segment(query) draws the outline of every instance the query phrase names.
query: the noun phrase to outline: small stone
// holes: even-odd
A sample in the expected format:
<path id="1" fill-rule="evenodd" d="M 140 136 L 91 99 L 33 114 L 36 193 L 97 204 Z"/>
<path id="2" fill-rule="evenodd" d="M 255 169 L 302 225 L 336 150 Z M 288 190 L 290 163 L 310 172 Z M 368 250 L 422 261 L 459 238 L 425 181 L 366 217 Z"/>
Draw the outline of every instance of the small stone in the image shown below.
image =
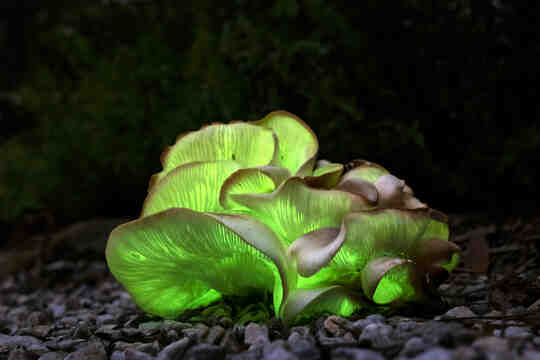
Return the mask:
<path id="1" fill-rule="evenodd" d="M 63 360 L 66 356 L 67 354 L 63 352 L 49 352 L 40 356 L 38 360 Z"/>
<path id="2" fill-rule="evenodd" d="M 305 338 L 300 338 L 296 340 L 291 342 L 289 337 L 288 343 L 290 344 L 290 348 L 291 352 L 295 354 L 299 358 L 301 359 L 320 360 L 322 357 L 321 351 L 316 346 L 314 338 L 310 336 Z"/>
<path id="3" fill-rule="evenodd" d="M 476 337 L 474 332 L 465 328 L 462 324 L 454 322 L 447 323 L 436 321 L 428 321 L 412 333 L 415 335 L 421 336 L 426 344 L 431 345 L 439 345 L 452 348 L 461 345 L 472 343 Z"/>
<path id="4" fill-rule="evenodd" d="M 324 322 L 324 326 L 327 331 L 334 336 L 339 337 L 343 336 L 351 327 L 351 322 L 348 320 L 338 316 L 332 315 L 328 316 Z"/>
<path id="5" fill-rule="evenodd" d="M 89 326 L 85 321 L 77 326 L 73 335 L 75 337 L 88 339 L 91 335 L 91 328 L 96 329 L 92 326 Z"/>
<path id="6" fill-rule="evenodd" d="M 215 344 L 220 341 L 223 336 L 225 333 L 225 329 L 218 325 L 216 325 L 211 328 L 210 329 L 206 338 L 203 342 L 210 344 Z"/>
<path id="7" fill-rule="evenodd" d="M 527 308 L 527 311 L 531 312 L 540 310 L 540 299 L 537 300 Z"/>
<path id="8" fill-rule="evenodd" d="M 438 347 L 436 347 L 428 350 L 416 357 L 415 356 L 415 360 L 451 360 L 453 359 L 452 354 L 452 352 L 442 348 Z"/>
<path id="9" fill-rule="evenodd" d="M 74 350 L 79 344 L 84 343 L 87 341 L 83 339 L 64 339 L 66 340 L 47 342 L 46 345 L 50 348 L 56 350 L 66 350 L 64 351 Z"/>
<path id="10" fill-rule="evenodd" d="M 473 347 L 484 351 L 504 352 L 509 350 L 508 340 L 503 338 L 492 336 L 482 337 L 474 341 L 472 344 Z"/>
<path id="11" fill-rule="evenodd" d="M 144 352 L 135 350 L 133 349 L 128 349 L 124 351 L 124 359 L 127 360 L 153 360 L 154 358 L 148 354 Z"/>
<path id="12" fill-rule="evenodd" d="M 146 353 L 152 356 L 156 356 L 159 352 L 160 348 L 158 341 L 157 340 L 151 343 L 145 343 L 138 345 L 134 348 L 135 350 Z"/>
<path id="13" fill-rule="evenodd" d="M 413 337 L 413 333 L 419 326 L 417 323 L 411 320 L 401 321 L 395 324 L 393 333 L 392 337 L 396 342 L 403 343 L 407 341 L 412 337 Z"/>
<path id="14" fill-rule="evenodd" d="M 103 314 L 105 315 L 101 315 L 97 316 L 96 320 L 96 324 L 99 328 L 100 327 L 103 325 L 112 324 L 116 324 L 116 319 L 113 315 L 109 314 Z"/>
<path id="15" fill-rule="evenodd" d="M 264 345 L 263 352 L 263 358 L 266 360 L 297 360 L 299 359 L 297 355 L 293 354 L 290 350 L 289 344 L 283 340 L 277 340 L 273 342 Z"/>
<path id="16" fill-rule="evenodd" d="M 39 355 L 36 354 L 32 352 L 22 349 L 17 348 L 10 351 L 9 355 L 7 359 L 8 360 L 37 360 L 39 356 Z"/>
<path id="17" fill-rule="evenodd" d="M 460 318 L 473 317 L 478 316 L 467 307 L 465 306 L 459 306 L 453 308 L 449 310 L 444 314 L 440 316 L 435 317 L 435 320 L 448 319 Z"/>
<path id="18" fill-rule="evenodd" d="M 120 340 L 122 337 L 122 330 L 116 329 L 114 329 L 118 326 L 114 324 L 107 324 L 109 325 L 104 325 L 95 331 L 95 335 L 101 338 L 114 341 Z"/>
<path id="19" fill-rule="evenodd" d="M 323 327 L 317 331 L 317 333 L 316 338 L 321 346 L 326 347 L 332 348 L 346 346 L 354 346 L 356 345 L 356 341 L 352 342 L 341 337 L 333 337 L 328 336 L 326 331 Z"/>
<path id="20" fill-rule="evenodd" d="M 524 360 L 540 360 L 540 352 L 536 351 L 528 350 L 523 352 L 521 359 Z"/>
<path id="21" fill-rule="evenodd" d="M 154 330 L 156 331 L 164 327 L 164 323 L 160 321 L 148 321 L 150 322 L 146 322 L 139 324 L 138 328 L 143 331 L 150 331 Z"/>
<path id="22" fill-rule="evenodd" d="M 485 359 L 485 356 L 481 353 L 480 353 L 474 348 L 467 346 L 459 346 L 454 352 L 453 357 L 454 355 L 454 359 L 465 360 L 478 360 Z M 486 360 L 495 360 L 495 358 L 492 358 L 488 356 Z"/>
<path id="23" fill-rule="evenodd" d="M 261 351 L 262 353 L 262 348 L 256 348 L 258 349 L 247 351 L 245 351 L 240 353 L 229 355 L 227 356 L 227 360 L 259 360 L 262 358 Z"/>
<path id="24" fill-rule="evenodd" d="M 163 326 L 167 329 L 173 329 L 178 332 L 180 332 L 184 329 L 191 328 L 194 326 L 190 323 L 188 323 L 171 320 L 166 320 L 163 322 Z"/>
<path id="25" fill-rule="evenodd" d="M 394 342 L 390 339 L 393 330 L 391 326 L 379 322 L 375 322 L 370 324 L 365 327 L 360 336 L 358 340 L 360 344 L 367 344 L 377 348 L 390 346 Z"/>
<path id="26" fill-rule="evenodd" d="M 65 304 L 60 304 L 52 303 L 48 305 L 48 308 L 51 312 L 54 318 L 59 318 L 65 312 L 66 308 Z"/>
<path id="27" fill-rule="evenodd" d="M 402 350 L 401 351 L 400 355 L 408 357 L 414 357 L 423 352 L 428 348 L 428 345 L 425 343 L 421 337 L 411 337 L 405 344 Z"/>
<path id="28" fill-rule="evenodd" d="M 104 346 L 99 342 L 93 342 L 80 349 L 68 355 L 64 360 L 103 360 L 107 359 L 107 355 L 105 351 Z"/>
<path id="29" fill-rule="evenodd" d="M 268 329 L 265 325 L 261 325 L 252 322 L 247 325 L 245 329 L 244 342 L 252 346 L 251 347 L 263 345 L 269 342 L 269 338 Z"/>
<path id="30" fill-rule="evenodd" d="M 170 344 L 161 350 L 157 356 L 156 360 L 174 360 L 182 358 L 185 351 L 192 341 L 190 337 L 187 337 Z"/>
<path id="31" fill-rule="evenodd" d="M 125 355 L 124 351 L 113 351 L 113 353 L 111 355 L 110 360 L 125 360 Z"/>
<path id="32" fill-rule="evenodd" d="M 383 323 L 387 320 L 386 319 L 383 315 L 379 314 L 371 314 L 373 315 L 368 315 L 365 319 L 370 323 Z"/>
<path id="33" fill-rule="evenodd" d="M 187 350 L 183 358 L 181 359 L 188 360 L 221 360 L 225 359 L 225 353 L 223 348 L 217 345 L 203 343 L 195 345 Z"/>
<path id="34" fill-rule="evenodd" d="M 227 329 L 219 345 L 226 349 L 227 353 L 236 353 L 240 352 L 243 348 L 232 330 L 233 329 Z"/>
<path id="35" fill-rule="evenodd" d="M 195 342 L 200 343 L 208 333 L 209 328 L 205 325 L 201 323 L 195 325 L 195 327 L 187 328 L 182 330 L 182 334 L 186 337 L 192 338 Z"/>
<path id="36" fill-rule="evenodd" d="M 170 343 L 177 341 L 179 339 L 179 335 L 177 331 L 173 329 L 169 329 L 166 334 L 167 336 L 167 341 Z"/>
<path id="37" fill-rule="evenodd" d="M 27 322 L 29 326 L 44 325 L 48 325 L 50 322 L 50 318 L 48 314 L 46 312 L 42 311 L 33 311 L 28 315 Z"/>
<path id="38" fill-rule="evenodd" d="M 32 336 L 12 336 L 0 334 L 0 348 L 13 349 L 18 346 L 22 347 L 26 349 L 30 348 L 32 346 L 38 346 L 42 345 L 41 341 L 36 338 Z"/>
<path id="39" fill-rule="evenodd" d="M 512 326 L 508 326 L 504 331 L 504 336 L 510 338 L 522 338 L 520 339 L 526 338 L 533 337 L 533 335 L 530 328 L 528 327 Z"/>
<path id="40" fill-rule="evenodd" d="M 342 348 L 332 349 L 330 358 L 334 360 L 384 360 L 383 356 L 373 351 L 365 349 L 354 348 L 350 347 L 346 347 Z"/>
<path id="41" fill-rule="evenodd" d="M 311 336 L 311 332 L 309 327 L 305 326 L 295 326 L 290 329 L 290 334 L 289 338 L 294 334 L 295 334 L 300 338 L 306 338 Z"/>
<path id="42" fill-rule="evenodd" d="M 351 331 L 357 335 L 358 336 L 360 335 L 365 327 L 371 323 L 368 320 L 364 319 L 360 319 L 355 321 L 351 324 Z"/>

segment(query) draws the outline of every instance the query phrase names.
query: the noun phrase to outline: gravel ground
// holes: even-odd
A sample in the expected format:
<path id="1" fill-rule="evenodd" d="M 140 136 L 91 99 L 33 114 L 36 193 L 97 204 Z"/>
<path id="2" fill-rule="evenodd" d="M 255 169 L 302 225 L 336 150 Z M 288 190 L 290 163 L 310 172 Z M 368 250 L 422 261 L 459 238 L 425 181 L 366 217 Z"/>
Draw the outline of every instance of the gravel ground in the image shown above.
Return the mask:
<path id="1" fill-rule="evenodd" d="M 70 256 L 56 257 L 28 270 L 22 270 L 0 278 L 0 360 L 37 359 L 101 360 L 204 359 L 252 360 L 259 359 L 340 359 L 363 360 L 394 359 L 476 359 L 540 359 L 540 302 L 530 295 L 530 288 L 498 296 L 509 301 L 503 312 L 492 307 L 503 300 L 493 299 L 494 289 L 491 277 L 459 270 L 437 290 L 444 295 L 443 306 L 430 309 L 423 307 L 410 308 L 405 311 L 357 314 L 347 319 L 331 315 L 323 316 L 308 323 L 288 328 L 271 316 L 264 300 L 226 299 L 212 306 L 185 314 L 175 321 L 149 317 L 136 307 L 129 296 L 110 274 L 101 256 L 89 256 L 85 247 L 85 255 L 71 252 Z M 535 261 L 528 261 L 520 269 L 520 278 L 540 280 L 540 272 Z"/>

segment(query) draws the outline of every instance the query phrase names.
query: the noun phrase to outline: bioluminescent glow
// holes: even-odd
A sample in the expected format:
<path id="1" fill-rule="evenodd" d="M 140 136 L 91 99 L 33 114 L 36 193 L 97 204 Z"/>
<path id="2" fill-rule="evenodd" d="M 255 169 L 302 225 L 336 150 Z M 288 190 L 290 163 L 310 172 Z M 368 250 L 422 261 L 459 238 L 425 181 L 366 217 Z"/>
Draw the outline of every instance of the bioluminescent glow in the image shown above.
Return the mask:
<path id="1" fill-rule="evenodd" d="M 151 178 L 147 195 L 140 218 L 113 229 L 107 244 L 106 257 L 110 270 L 145 312 L 167 318 L 175 318 L 186 310 L 208 305 L 224 296 L 272 292 L 275 315 L 289 322 L 325 311 L 346 316 L 369 303 L 390 305 L 424 299 L 423 278 L 431 272 L 452 271 L 459 262 L 458 247 L 448 240 L 449 232 L 444 216 L 418 200 L 409 186 L 379 165 L 363 160 L 356 160 L 347 166 L 317 159 L 318 141 L 312 130 L 300 118 L 284 111 L 275 111 L 258 121 L 211 125 L 180 136 L 174 145 L 166 149 L 161 158 L 163 170 Z"/>

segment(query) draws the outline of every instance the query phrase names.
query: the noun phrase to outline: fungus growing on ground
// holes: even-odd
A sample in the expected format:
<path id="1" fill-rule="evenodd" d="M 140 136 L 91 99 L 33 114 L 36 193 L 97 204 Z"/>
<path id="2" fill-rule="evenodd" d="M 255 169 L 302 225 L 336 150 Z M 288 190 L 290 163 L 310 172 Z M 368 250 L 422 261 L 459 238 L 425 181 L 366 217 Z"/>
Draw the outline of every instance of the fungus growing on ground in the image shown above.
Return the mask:
<path id="1" fill-rule="evenodd" d="M 410 187 L 379 165 L 363 160 L 355 160 L 346 166 L 322 160 L 317 162 L 318 141 L 312 130 L 299 118 L 284 111 L 275 111 L 258 121 L 210 125 L 182 135 L 161 155 L 163 170 L 152 177 L 140 218 L 119 226 L 111 233 L 105 252 L 110 270 L 144 311 L 166 318 L 175 318 L 186 310 L 205 306 L 227 295 L 246 295 L 259 292 L 272 292 L 275 315 L 291 323 L 298 317 L 325 311 L 346 316 L 370 302 L 389 305 L 421 300 L 425 298 L 424 277 L 451 271 L 458 263 L 458 247 L 448 240 L 449 232 L 445 216 L 416 199 Z"/>

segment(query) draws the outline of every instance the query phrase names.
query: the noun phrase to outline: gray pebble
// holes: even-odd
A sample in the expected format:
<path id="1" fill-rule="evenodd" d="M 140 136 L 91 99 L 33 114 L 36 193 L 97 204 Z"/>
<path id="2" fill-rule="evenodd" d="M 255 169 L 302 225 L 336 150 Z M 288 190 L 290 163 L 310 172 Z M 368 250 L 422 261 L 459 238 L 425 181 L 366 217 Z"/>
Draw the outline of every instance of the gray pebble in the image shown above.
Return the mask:
<path id="1" fill-rule="evenodd" d="M 365 349 L 354 348 L 350 347 L 344 347 L 342 348 L 333 349 L 330 354 L 330 359 L 335 360 L 384 360 L 383 356 L 373 351 Z"/>
<path id="2" fill-rule="evenodd" d="M 201 323 L 200 324 L 196 324 L 194 327 L 188 328 L 182 330 L 182 334 L 186 337 L 192 338 L 196 343 L 200 343 L 206 336 L 208 334 L 209 328 L 205 325 Z"/>
<path id="3" fill-rule="evenodd" d="M 435 320 L 446 319 L 460 318 L 473 317 L 477 315 L 468 308 L 469 307 L 463 306 L 458 306 L 449 310 L 444 314 L 440 316 L 435 317 Z"/>
<path id="4" fill-rule="evenodd" d="M 524 352 L 521 359 L 524 360 L 540 360 L 540 352 L 536 351 L 530 351 L 530 350 Z"/>
<path id="5" fill-rule="evenodd" d="M 505 337 L 514 338 L 531 338 L 534 336 L 533 335 L 530 328 L 528 327 L 512 326 L 510 326 L 505 329 L 504 334 Z"/>
<path id="6" fill-rule="evenodd" d="M 60 304 L 52 303 L 48 305 L 48 308 L 51 312 L 53 316 L 53 317 L 57 318 L 61 316 L 65 312 L 66 308 L 65 304 Z"/>
<path id="7" fill-rule="evenodd" d="M 147 343 L 139 344 L 133 348 L 137 351 L 143 352 L 152 356 L 156 356 L 158 353 L 160 349 L 159 344 L 156 339 L 156 341 L 155 341 L 151 343 Z"/>
<path id="8" fill-rule="evenodd" d="M 261 352 L 262 348 L 259 348 L 254 350 L 246 351 L 240 353 L 232 354 L 227 355 L 226 358 L 228 360 L 259 360 L 263 357 L 262 356 Z"/>
<path id="9" fill-rule="evenodd" d="M 504 352 L 509 350 L 508 340 L 503 338 L 492 336 L 482 337 L 475 340 L 471 345 L 475 348 L 484 351 Z"/>
<path id="10" fill-rule="evenodd" d="M 264 345 L 263 350 L 263 358 L 266 360 L 299 360 L 298 356 L 292 353 L 289 344 L 283 340 L 277 340 L 273 342 Z"/>
<path id="11" fill-rule="evenodd" d="M 66 353 L 62 352 L 49 352 L 40 356 L 38 360 L 62 360 L 66 357 Z"/>
<path id="12" fill-rule="evenodd" d="M 476 337 L 474 332 L 465 328 L 462 324 L 454 322 L 447 323 L 436 321 L 429 321 L 424 324 L 415 331 L 414 334 L 422 337 L 425 342 L 430 345 L 439 345 L 452 348 L 465 344 L 470 344 Z"/>
<path id="13" fill-rule="evenodd" d="M 133 349 L 128 349 L 124 351 L 124 359 L 127 360 L 152 360 L 155 358 L 150 355 L 144 352 L 135 350 Z"/>
<path id="14" fill-rule="evenodd" d="M 487 359 L 485 355 L 481 353 L 480 353 L 475 349 L 471 347 L 467 346 L 460 346 L 454 351 L 453 358 L 456 359 L 463 360 L 492 360 L 492 359 L 488 357 Z"/>
<path id="15" fill-rule="evenodd" d="M 399 354 L 408 357 L 413 357 L 425 351 L 428 347 L 429 346 L 425 343 L 421 337 L 411 337 L 405 344 L 403 348 Z"/>
<path id="16" fill-rule="evenodd" d="M 97 316 L 96 321 L 96 325 L 99 327 L 103 325 L 111 324 L 115 324 L 117 322 L 115 316 L 114 316 L 110 314 L 103 314 L 105 315 L 101 315 Z"/>
<path id="17" fill-rule="evenodd" d="M 225 330 L 222 326 L 218 325 L 216 325 L 211 328 L 210 329 L 206 338 L 203 342 L 210 344 L 217 344 L 225 334 Z"/>
<path id="18" fill-rule="evenodd" d="M 42 344 L 40 340 L 32 336 L 18 336 L 20 335 L 12 336 L 0 334 L 0 347 L 4 347 L 8 349 L 12 349 L 16 347 L 16 346 L 20 346 L 24 348 L 28 348 L 32 346 L 38 346 Z"/>
<path id="19" fill-rule="evenodd" d="M 266 325 L 261 325 L 252 322 L 247 325 L 245 329 L 244 342 L 252 346 L 249 348 L 253 348 L 255 346 L 260 346 L 269 343 L 269 339 L 268 328 Z"/>
<path id="20" fill-rule="evenodd" d="M 383 315 L 379 314 L 371 314 L 373 315 L 368 315 L 365 319 L 370 323 L 383 323 L 387 320 L 386 319 Z"/>
<path id="21" fill-rule="evenodd" d="M 111 355 L 110 360 L 125 360 L 125 352 L 123 351 L 113 351 L 113 353 Z"/>
<path id="22" fill-rule="evenodd" d="M 366 326 L 357 341 L 361 344 L 366 344 L 372 346 L 376 348 L 385 347 L 389 346 L 393 344 L 393 340 L 391 338 L 393 330 L 391 326 L 385 324 L 380 322 L 375 322 Z"/>
<path id="23" fill-rule="evenodd" d="M 188 336 L 182 339 L 170 344 L 161 350 L 156 359 L 157 360 L 173 360 L 182 358 L 185 351 L 190 344 L 191 340 Z"/>
<path id="24" fill-rule="evenodd" d="M 419 355 L 414 358 L 416 360 L 453 360 L 452 352 L 448 350 L 438 347 L 429 350 Z"/>
<path id="25" fill-rule="evenodd" d="M 11 351 L 10 352 L 8 357 L 7 360 L 34 360 L 38 359 L 38 355 L 32 352 L 22 349 L 17 348 Z"/>
<path id="26" fill-rule="evenodd" d="M 103 360 L 107 359 L 107 355 L 105 351 L 104 346 L 99 342 L 93 342 L 80 349 L 68 355 L 64 360 Z"/>
<path id="27" fill-rule="evenodd" d="M 289 339 L 290 349 L 292 353 L 293 353 L 301 359 L 320 360 L 322 357 L 321 352 L 316 346 L 314 338 L 309 339 L 309 337 L 304 338 L 299 338 L 292 342 Z"/>
<path id="28" fill-rule="evenodd" d="M 223 347 L 216 345 L 203 343 L 195 345 L 188 349 L 184 355 L 183 360 L 223 360 L 225 357 L 225 353 Z"/>

